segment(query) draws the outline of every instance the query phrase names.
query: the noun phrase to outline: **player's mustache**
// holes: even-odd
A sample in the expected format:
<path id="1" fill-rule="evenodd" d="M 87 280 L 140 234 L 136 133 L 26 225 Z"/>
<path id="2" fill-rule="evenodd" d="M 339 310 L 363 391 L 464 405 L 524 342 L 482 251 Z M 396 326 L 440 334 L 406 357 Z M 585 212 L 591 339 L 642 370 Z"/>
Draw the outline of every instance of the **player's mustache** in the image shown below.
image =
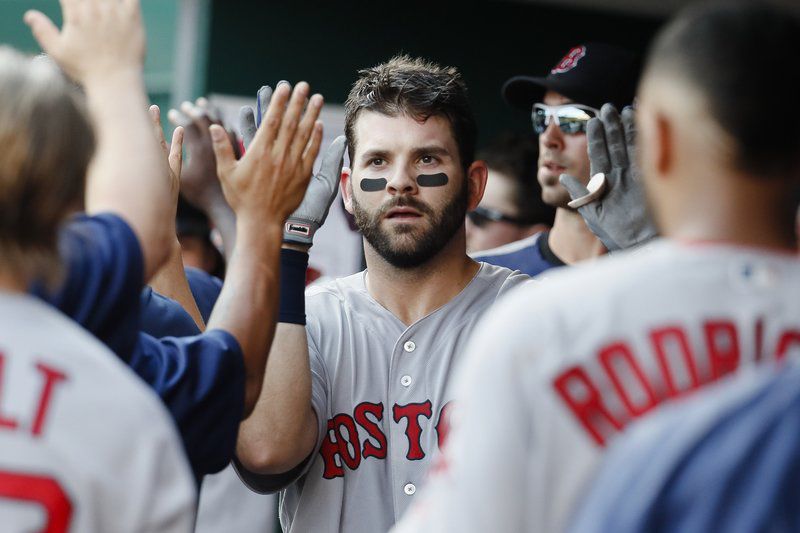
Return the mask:
<path id="1" fill-rule="evenodd" d="M 560 166 L 565 167 L 569 167 L 570 162 L 563 158 L 555 155 L 549 151 L 545 151 L 541 153 L 540 160 L 540 166 L 545 162 L 551 163 Z"/>
<path id="2" fill-rule="evenodd" d="M 410 196 L 398 196 L 382 206 L 377 214 L 380 219 L 390 210 L 396 207 L 410 207 L 418 211 L 422 214 L 430 215 L 434 214 L 433 210 L 431 207 L 419 200 Z"/>

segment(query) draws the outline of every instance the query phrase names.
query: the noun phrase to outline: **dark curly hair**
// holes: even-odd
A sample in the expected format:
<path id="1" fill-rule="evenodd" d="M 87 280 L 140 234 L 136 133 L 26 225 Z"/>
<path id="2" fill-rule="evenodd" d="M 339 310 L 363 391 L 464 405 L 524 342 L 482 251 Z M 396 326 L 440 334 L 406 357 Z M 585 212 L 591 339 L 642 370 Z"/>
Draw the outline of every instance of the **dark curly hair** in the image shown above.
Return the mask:
<path id="1" fill-rule="evenodd" d="M 465 169 L 473 162 L 477 135 L 477 126 L 469 104 L 466 85 L 458 70 L 453 67 L 443 67 L 420 58 L 412 58 L 406 55 L 399 55 L 382 64 L 359 71 L 359 78 L 354 84 L 345 103 L 345 129 L 351 162 L 354 156 L 356 141 L 354 129 L 359 112 L 364 109 L 390 116 L 405 114 L 419 120 L 425 120 L 431 116 L 443 116 L 448 119 L 459 151 L 460 164 Z"/>

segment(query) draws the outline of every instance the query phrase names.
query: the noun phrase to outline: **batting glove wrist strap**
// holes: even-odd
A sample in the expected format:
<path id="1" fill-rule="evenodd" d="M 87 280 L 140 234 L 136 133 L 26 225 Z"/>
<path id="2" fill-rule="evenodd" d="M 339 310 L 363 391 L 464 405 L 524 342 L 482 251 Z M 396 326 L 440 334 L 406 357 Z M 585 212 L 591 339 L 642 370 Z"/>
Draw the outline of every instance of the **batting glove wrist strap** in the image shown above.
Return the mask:
<path id="1" fill-rule="evenodd" d="M 306 272 L 308 265 L 309 257 L 307 253 L 289 249 L 282 249 L 280 256 L 280 287 L 279 322 L 306 325 L 305 298 L 304 294 L 305 288 Z"/>

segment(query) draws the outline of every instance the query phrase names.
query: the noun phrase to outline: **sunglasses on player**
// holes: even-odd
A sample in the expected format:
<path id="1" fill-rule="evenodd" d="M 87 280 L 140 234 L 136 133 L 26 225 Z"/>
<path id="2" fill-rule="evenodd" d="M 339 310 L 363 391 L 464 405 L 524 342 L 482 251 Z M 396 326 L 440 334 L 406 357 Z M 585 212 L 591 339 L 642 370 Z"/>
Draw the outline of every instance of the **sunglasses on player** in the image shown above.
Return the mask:
<path id="1" fill-rule="evenodd" d="M 526 225 L 525 222 L 513 217 L 504 214 L 499 211 L 489 208 L 478 206 L 474 210 L 467 213 L 467 216 L 472 223 L 477 227 L 481 228 L 490 222 L 498 222 L 502 221 L 517 225 Z"/>
<path id="2" fill-rule="evenodd" d="M 573 103 L 553 106 L 538 103 L 534 104 L 531 117 L 534 131 L 538 134 L 543 134 L 553 119 L 563 133 L 568 134 L 586 133 L 587 124 L 590 119 L 599 115 L 600 111 L 594 108 L 587 106 Z"/>

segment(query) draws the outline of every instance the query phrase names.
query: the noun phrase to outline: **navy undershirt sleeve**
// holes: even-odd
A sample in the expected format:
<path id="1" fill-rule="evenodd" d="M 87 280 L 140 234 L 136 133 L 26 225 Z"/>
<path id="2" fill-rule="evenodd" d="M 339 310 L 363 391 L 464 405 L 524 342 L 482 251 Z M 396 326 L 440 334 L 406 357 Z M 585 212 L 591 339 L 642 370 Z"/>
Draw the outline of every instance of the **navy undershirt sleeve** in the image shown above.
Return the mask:
<path id="1" fill-rule="evenodd" d="M 77 322 L 105 344 L 124 361 L 128 361 L 136 343 L 139 329 L 140 295 L 143 286 L 144 260 L 139 242 L 132 229 L 118 216 L 110 214 L 92 216 L 79 215 L 69 220 L 60 231 L 58 244 L 65 275 L 61 284 L 53 291 L 40 282 L 34 283 L 30 292 L 51 304 Z"/>
<path id="2" fill-rule="evenodd" d="M 240 346 L 233 336 L 222 330 L 210 330 L 201 335 L 180 338 L 172 337 L 157 339 L 144 333 L 139 335 L 139 341 L 129 365 L 161 398 L 177 424 L 189 461 L 198 483 L 203 475 L 221 471 L 230 461 L 234 452 L 238 428 L 244 409 L 244 362 Z"/>

